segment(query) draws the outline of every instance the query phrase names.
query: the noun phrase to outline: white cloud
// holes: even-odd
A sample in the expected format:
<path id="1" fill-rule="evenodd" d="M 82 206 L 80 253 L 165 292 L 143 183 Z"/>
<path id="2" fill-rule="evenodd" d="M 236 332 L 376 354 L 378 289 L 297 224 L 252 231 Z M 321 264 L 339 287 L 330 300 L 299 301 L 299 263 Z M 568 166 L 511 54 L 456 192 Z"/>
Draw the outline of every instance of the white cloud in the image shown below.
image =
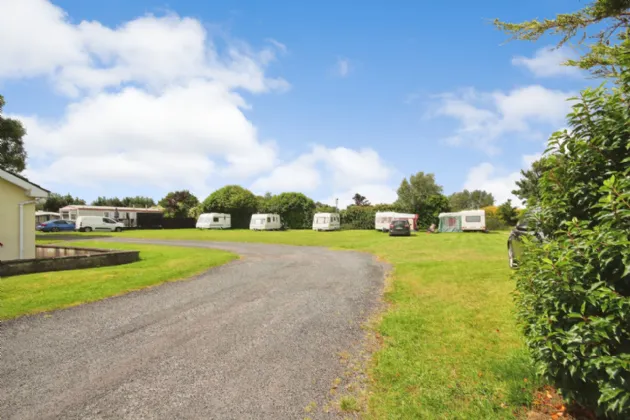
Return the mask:
<path id="1" fill-rule="evenodd" d="M 512 64 L 516 66 L 521 66 L 526 68 L 537 77 L 548 77 L 565 76 L 580 77 L 580 70 L 575 67 L 562 65 L 568 60 L 577 58 L 577 54 L 567 46 L 564 46 L 559 48 L 547 47 L 539 49 L 531 58 L 521 56 L 517 56 L 512 59 Z"/>
<path id="2" fill-rule="evenodd" d="M 351 70 L 351 64 L 349 59 L 345 58 L 338 58 L 335 67 L 336 74 L 341 77 L 345 77 L 348 76 Z"/>
<path id="3" fill-rule="evenodd" d="M 395 189 L 389 185 L 379 184 L 360 184 L 349 189 L 341 190 L 337 190 L 328 198 L 321 200 L 324 204 L 335 205 L 335 200 L 338 199 L 338 205 L 341 210 L 354 203 L 352 197 L 357 193 L 362 195 L 373 204 L 390 204 L 397 200 L 397 194 Z"/>
<path id="4" fill-rule="evenodd" d="M 522 205 L 521 201 L 510 192 L 516 188 L 515 182 L 520 179 L 520 172 L 504 172 L 491 163 L 486 162 L 470 169 L 463 187 L 464 189 L 473 190 L 484 190 L 493 194 L 496 204 L 502 204 L 508 199 L 512 199 L 513 205 L 518 206 Z"/>
<path id="5" fill-rule="evenodd" d="M 288 88 L 287 81 L 266 76 L 266 68 L 275 58 L 275 52 L 287 49 L 275 40 L 270 47 L 256 52 L 242 42 L 230 41 L 221 55 L 198 20 L 170 15 L 162 17 L 144 16 L 111 28 L 96 22 L 71 23 L 63 10 L 44 0 L 0 0 L 0 63 L 0 79 L 46 77 L 54 88 L 72 98 L 60 120 L 47 121 L 35 116 L 15 116 L 24 122 L 28 132 L 25 141 L 31 160 L 29 173 L 35 181 L 76 185 L 102 185 L 113 180 L 137 185 L 166 186 L 194 186 L 198 190 L 212 177 L 214 185 L 227 177 L 242 179 L 270 171 L 277 163 L 275 142 L 261 139 L 255 126 L 248 120 L 243 111 L 250 108 L 241 92 L 260 93 Z"/>
<path id="6" fill-rule="evenodd" d="M 343 191 L 350 190 L 364 190 L 368 188 L 380 197 L 392 198 L 382 191 L 389 190 L 388 182 L 394 171 L 386 165 L 375 151 L 371 149 L 354 150 L 342 147 L 332 148 L 321 146 L 314 146 L 311 151 L 300 156 L 295 160 L 276 167 L 269 175 L 261 177 L 252 184 L 252 190 L 257 193 L 290 191 L 313 192 L 324 184 L 331 190 L 344 192 L 343 196 L 348 195 Z M 358 191 L 354 191 L 349 197 L 353 195 Z"/>
<path id="7" fill-rule="evenodd" d="M 512 200 L 513 205 L 521 207 L 522 203 L 520 199 L 510 192 L 516 188 L 516 181 L 521 179 L 520 169 L 529 169 L 534 161 L 538 160 L 543 156 L 542 152 L 541 153 L 527 154 L 522 156 L 521 168 L 517 171 L 507 171 L 502 168 L 487 162 L 482 163 L 470 169 L 463 187 L 464 189 L 473 190 L 481 189 L 492 193 L 495 198 L 495 204 L 499 205 L 503 203 L 508 199 Z"/>
<path id="8" fill-rule="evenodd" d="M 455 93 L 439 95 L 439 101 L 436 110 L 430 115 L 448 117 L 459 121 L 459 126 L 452 135 L 444 139 L 446 143 L 457 146 L 466 145 L 480 149 L 491 155 L 499 153 L 501 149 L 498 144 L 501 139 L 509 137 L 512 142 L 516 138 L 540 140 L 543 135 L 537 127 L 554 128 L 563 123 L 570 106 L 567 98 L 573 96 L 571 92 L 548 89 L 538 85 L 534 85 L 503 92 L 486 93 L 468 89 Z"/>

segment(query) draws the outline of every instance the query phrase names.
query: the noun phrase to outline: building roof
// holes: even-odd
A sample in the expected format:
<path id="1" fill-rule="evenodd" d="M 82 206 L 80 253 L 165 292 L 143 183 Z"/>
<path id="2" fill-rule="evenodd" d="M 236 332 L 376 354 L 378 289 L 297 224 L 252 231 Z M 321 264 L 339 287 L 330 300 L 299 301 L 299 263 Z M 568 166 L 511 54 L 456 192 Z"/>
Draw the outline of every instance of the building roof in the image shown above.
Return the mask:
<path id="1" fill-rule="evenodd" d="M 78 210 L 114 211 L 125 212 L 148 213 L 163 213 L 163 210 L 156 208 L 125 207 L 103 206 L 72 205 L 69 205 L 59 209 L 59 212 L 63 211 Z"/>
<path id="2" fill-rule="evenodd" d="M 34 198 L 47 198 L 50 192 L 42 187 L 38 185 L 33 183 L 26 178 L 18 174 L 2 169 L 0 169 L 0 178 L 1 178 L 25 190 L 27 195 Z"/>

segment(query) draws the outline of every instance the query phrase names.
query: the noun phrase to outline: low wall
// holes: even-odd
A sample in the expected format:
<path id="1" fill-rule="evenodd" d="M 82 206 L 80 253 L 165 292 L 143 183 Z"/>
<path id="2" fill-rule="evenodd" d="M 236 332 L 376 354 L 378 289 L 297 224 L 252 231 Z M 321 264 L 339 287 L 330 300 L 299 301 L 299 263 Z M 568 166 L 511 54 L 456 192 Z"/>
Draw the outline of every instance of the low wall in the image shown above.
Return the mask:
<path id="1" fill-rule="evenodd" d="M 0 261 L 0 277 L 43 272 L 81 269 L 125 264 L 139 261 L 139 251 L 125 251 L 89 248 L 68 247 L 49 245 L 36 245 L 36 254 L 39 258 L 31 259 Z"/>

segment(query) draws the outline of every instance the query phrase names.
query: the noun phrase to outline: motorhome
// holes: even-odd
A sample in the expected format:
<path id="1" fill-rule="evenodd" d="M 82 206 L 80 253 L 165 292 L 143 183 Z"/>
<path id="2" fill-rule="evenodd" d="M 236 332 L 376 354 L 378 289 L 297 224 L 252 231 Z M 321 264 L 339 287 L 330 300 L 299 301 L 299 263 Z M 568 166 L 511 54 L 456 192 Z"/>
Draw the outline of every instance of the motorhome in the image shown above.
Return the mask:
<path id="1" fill-rule="evenodd" d="M 251 218 L 250 225 L 250 230 L 278 230 L 282 229 L 281 217 L 277 214 L 253 214 Z"/>
<path id="2" fill-rule="evenodd" d="M 454 232 L 477 231 L 486 232 L 485 210 L 466 210 L 461 212 L 443 213 L 439 214 L 439 225 L 438 232 Z"/>
<path id="3" fill-rule="evenodd" d="M 200 215 L 197 221 L 196 226 L 197 229 L 231 229 L 231 214 L 215 213 L 205 213 Z"/>
<path id="4" fill-rule="evenodd" d="M 394 212 L 377 212 L 375 216 L 375 229 L 384 232 L 388 232 L 391 224 L 392 220 L 399 219 L 403 219 L 408 220 L 412 230 L 418 230 L 418 214 L 409 214 Z"/>
<path id="5" fill-rule="evenodd" d="M 313 230 L 320 231 L 326 231 L 339 230 L 341 226 L 340 223 L 340 215 L 337 213 L 315 213 L 313 220 Z"/>

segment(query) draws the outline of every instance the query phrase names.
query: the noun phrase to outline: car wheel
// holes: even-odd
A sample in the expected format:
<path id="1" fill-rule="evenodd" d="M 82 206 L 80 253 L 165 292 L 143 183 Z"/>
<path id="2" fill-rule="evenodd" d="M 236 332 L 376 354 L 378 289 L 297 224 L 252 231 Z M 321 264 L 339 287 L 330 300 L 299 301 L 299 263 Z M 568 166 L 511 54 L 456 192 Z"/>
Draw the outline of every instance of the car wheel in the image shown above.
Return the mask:
<path id="1" fill-rule="evenodd" d="M 91 232 L 92 230 L 92 228 L 90 227 L 86 227 L 85 229 L 84 227 L 84 232 Z"/>
<path id="2" fill-rule="evenodd" d="M 115 232 L 122 232 L 122 228 L 118 227 L 116 227 L 115 230 Z"/>
<path id="3" fill-rule="evenodd" d="M 55 227 L 50 230 L 53 232 L 59 232 L 59 228 Z"/>
<path id="4" fill-rule="evenodd" d="M 508 255 L 509 267 L 513 269 L 517 268 L 517 264 L 515 259 L 514 256 L 514 251 L 511 242 L 508 245 Z"/>

